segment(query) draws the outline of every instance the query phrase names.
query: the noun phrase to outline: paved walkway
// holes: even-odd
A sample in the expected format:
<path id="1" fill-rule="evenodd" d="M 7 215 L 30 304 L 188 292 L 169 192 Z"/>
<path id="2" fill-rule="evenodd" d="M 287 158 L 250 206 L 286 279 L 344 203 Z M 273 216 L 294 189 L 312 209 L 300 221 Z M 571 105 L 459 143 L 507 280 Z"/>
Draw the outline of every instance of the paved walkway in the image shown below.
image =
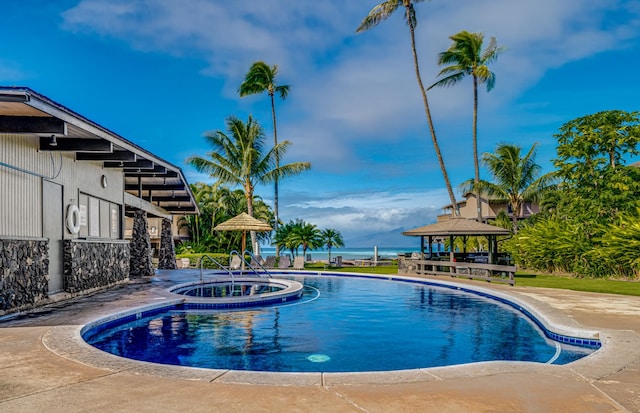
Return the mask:
<path id="1" fill-rule="evenodd" d="M 640 412 L 640 298 L 488 284 L 441 277 L 436 280 L 488 289 L 497 294 L 508 294 L 544 318 L 548 324 L 566 331 L 581 329 L 598 331 L 604 344 L 601 350 L 583 359 L 565 366 L 497 362 L 379 374 L 328 374 L 315 376 L 290 374 L 248 374 L 156 365 L 123 360 L 98 351 L 78 340 L 80 326 L 105 315 L 144 304 L 156 303 L 169 296 L 164 289 L 173 283 L 198 277 L 193 271 L 162 271 L 154 278 L 135 281 L 106 292 L 50 306 L 20 317 L 0 321 L 0 412 L 161 412 L 170 411 L 203 412 L 571 412 Z"/>

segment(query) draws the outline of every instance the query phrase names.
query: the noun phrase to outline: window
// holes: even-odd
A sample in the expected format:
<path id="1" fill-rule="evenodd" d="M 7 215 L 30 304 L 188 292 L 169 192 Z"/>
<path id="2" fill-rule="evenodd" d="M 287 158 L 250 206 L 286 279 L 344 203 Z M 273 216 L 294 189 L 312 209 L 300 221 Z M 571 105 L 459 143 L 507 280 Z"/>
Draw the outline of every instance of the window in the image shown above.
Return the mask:
<path id="1" fill-rule="evenodd" d="M 79 197 L 80 223 L 81 226 L 79 236 L 83 238 L 96 238 L 117 239 L 121 239 L 121 205 L 109 202 L 105 200 L 94 197 L 90 195 L 81 193 Z"/>

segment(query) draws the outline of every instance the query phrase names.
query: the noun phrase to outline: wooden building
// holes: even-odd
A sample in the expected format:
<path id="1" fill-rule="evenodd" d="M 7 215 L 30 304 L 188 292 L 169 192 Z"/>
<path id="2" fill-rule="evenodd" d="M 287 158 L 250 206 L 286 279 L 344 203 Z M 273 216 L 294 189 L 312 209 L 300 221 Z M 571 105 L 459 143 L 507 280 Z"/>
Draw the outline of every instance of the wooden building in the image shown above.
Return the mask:
<path id="1" fill-rule="evenodd" d="M 96 123 L 28 88 L 22 87 L 0 87 L 0 314 L 29 308 L 125 282 L 131 277 L 151 275 L 151 240 L 147 218 L 154 220 L 156 233 L 163 239 L 158 244 L 160 264 L 170 267 L 175 265 L 172 240 L 172 216 L 198 213 L 196 202 L 181 169 Z M 125 239 L 125 221 L 132 219 L 131 241 Z"/>
<path id="2" fill-rule="evenodd" d="M 459 217 L 473 220 L 477 219 L 477 212 L 478 204 L 481 204 L 482 218 L 482 222 L 486 223 L 490 219 L 495 219 L 499 213 L 504 211 L 510 219 L 513 214 L 510 204 L 504 201 L 485 197 L 481 197 L 479 203 L 475 193 L 468 192 L 463 195 L 463 200 L 457 201 L 455 208 L 459 210 Z M 537 203 L 528 201 L 523 203 L 520 211 L 516 211 L 518 219 L 525 219 L 539 212 L 539 207 Z M 443 214 L 437 216 L 437 221 L 439 222 L 450 219 L 452 215 L 453 204 L 448 204 L 443 207 Z"/>

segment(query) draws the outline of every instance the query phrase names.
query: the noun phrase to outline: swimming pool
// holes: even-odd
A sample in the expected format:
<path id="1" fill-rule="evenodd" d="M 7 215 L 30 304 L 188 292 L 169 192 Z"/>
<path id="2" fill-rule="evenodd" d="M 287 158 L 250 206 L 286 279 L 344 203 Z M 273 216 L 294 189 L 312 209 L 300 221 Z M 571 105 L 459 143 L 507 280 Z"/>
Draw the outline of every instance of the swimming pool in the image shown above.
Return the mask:
<path id="1" fill-rule="evenodd" d="M 83 332 L 84 339 L 100 349 L 124 357 L 158 363 L 220 369 L 292 372 L 351 372 L 413 369 L 494 360 L 513 360 L 563 364 L 585 356 L 600 345 L 596 340 L 579 340 L 580 344 L 591 348 L 563 344 L 550 340 L 540 326 L 507 303 L 487 299 L 476 294 L 424 283 L 404 282 L 362 277 L 330 276 L 294 276 L 306 286 L 301 300 L 293 304 L 238 310 L 214 310 L 200 304 L 183 303 L 133 314 L 122 319 L 88 326 Z M 568 342 L 578 340 L 569 337 L 562 337 Z"/>

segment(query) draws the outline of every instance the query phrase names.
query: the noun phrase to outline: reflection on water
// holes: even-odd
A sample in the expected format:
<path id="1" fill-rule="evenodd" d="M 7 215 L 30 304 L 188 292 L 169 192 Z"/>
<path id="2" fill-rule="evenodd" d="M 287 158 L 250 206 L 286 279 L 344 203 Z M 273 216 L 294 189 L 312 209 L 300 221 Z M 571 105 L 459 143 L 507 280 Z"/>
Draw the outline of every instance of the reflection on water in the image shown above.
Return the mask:
<path id="1" fill-rule="evenodd" d="M 226 369 L 273 371 L 370 371 L 408 369 L 493 360 L 515 360 L 545 362 L 555 356 L 555 344 L 544 338 L 536 326 L 509 307 L 469 294 L 427 286 L 387 281 L 336 277 L 305 277 L 301 282 L 320 291 L 319 299 L 298 304 L 241 311 L 171 311 L 125 324 L 115 329 L 104 331 L 90 339 L 91 343 L 105 351 L 131 358 L 162 363 Z M 565 363 L 588 354 L 589 350 L 565 347 L 560 360 Z M 310 361 L 309 356 L 315 354 L 327 355 L 326 361 L 319 363 Z M 309 288 L 305 288 L 305 295 L 315 293 Z"/>

